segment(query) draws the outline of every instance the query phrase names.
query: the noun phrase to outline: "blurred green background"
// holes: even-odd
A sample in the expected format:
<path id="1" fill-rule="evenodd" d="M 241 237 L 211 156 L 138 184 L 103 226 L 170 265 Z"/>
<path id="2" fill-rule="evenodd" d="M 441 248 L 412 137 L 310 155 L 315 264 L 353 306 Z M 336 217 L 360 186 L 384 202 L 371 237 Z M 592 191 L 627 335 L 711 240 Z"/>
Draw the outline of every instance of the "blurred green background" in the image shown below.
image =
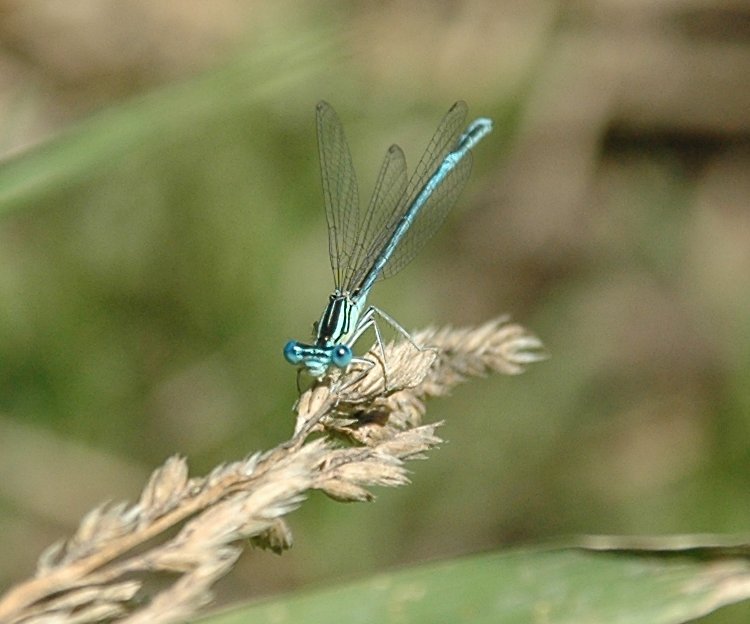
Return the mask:
<path id="1" fill-rule="evenodd" d="M 479 380 L 430 405 L 429 420 L 444 420 L 445 446 L 413 468 L 411 487 L 382 492 L 374 505 L 341 505 L 315 495 L 291 519 L 296 546 L 281 557 L 250 551 L 218 589 L 221 600 L 238 600 L 418 562 L 577 533 L 742 532 L 750 526 L 750 6 L 724 0 L 564 2 L 521 0 L 403 3 L 250 1 L 0 1 L 0 474 L 0 585 L 26 577 L 44 546 L 73 532 L 81 515 L 103 500 L 135 499 L 151 470 L 173 453 L 186 454 L 195 473 L 285 440 L 293 425 L 296 374 L 280 355 L 285 340 L 306 338 L 331 289 L 314 128 L 314 104 L 323 97 L 335 106 L 348 133 L 364 203 L 387 145 L 401 143 L 412 166 L 450 103 L 465 98 L 473 116 L 492 116 L 496 129 L 476 150 L 473 176 L 446 225 L 408 270 L 376 287 L 373 301 L 411 329 L 433 324 L 477 324 L 506 312 L 543 338 L 552 357 L 520 377 Z"/>

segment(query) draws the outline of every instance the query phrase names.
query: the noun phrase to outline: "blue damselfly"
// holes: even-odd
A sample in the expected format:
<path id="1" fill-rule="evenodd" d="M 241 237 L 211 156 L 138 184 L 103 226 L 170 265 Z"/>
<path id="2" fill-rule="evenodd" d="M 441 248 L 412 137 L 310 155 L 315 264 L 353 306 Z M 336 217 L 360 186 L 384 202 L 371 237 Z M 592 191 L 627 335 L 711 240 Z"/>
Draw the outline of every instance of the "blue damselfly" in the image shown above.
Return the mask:
<path id="1" fill-rule="evenodd" d="M 354 360 L 352 346 L 365 331 L 372 327 L 382 352 L 382 341 L 375 317 L 380 316 L 411 341 L 409 334 L 392 317 L 366 302 L 370 291 L 377 280 L 394 275 L 404 267 L 441 225 L 468 179 L 471 168 L 471 149 L 493 129 L 491 120 L 479 117 L 463 131 L 467 110 L 465 102 L 456 102 L 442 120 L 411 177 L 407 178 L 405 155 L 397 144 L 388 149 L 367 210 L 361 210 L 356 178 L 349 149 L 340 120 L 330 104 L 321 101 L 316 108 L 319 155 L 329 239 L 329 254 L 334 280 L 334 290 L 320 319 L 315 325 L 313 344 L 290 341 L 283 347 L 286 360 L 319 379 L 333 367 L 344 369 Z"/>

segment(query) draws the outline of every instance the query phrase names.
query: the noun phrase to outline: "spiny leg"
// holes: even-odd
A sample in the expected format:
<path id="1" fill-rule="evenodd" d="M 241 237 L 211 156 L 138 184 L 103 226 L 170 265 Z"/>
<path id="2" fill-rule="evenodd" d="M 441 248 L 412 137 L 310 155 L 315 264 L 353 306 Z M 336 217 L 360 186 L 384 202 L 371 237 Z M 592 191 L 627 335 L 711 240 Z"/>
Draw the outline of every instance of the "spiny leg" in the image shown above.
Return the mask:
<path id="1" fill-rule="evenodd" d="M 377 314 L 396 330 L 414 346 L 417 350 L 422 351 L 423 349 L 415 343 L 410 334 L 391 316 L 376 306 L 371 306 L 367 310 L 366 315 L 369 314 L 370 318 Z"/>
<path id="2" fill-rule="evenodd" d="M 371 316 L 377 314 L 402 335 L 418 352 L 431 351 L 437 355 L 439 354 L 439 349 L 432 347 L 417 344 L 413 339 L 407 330 L 406 330 L 391 316 L 376 306 L 371 306 L 367 309 Z"/>
<path id="3" fill-rule="evenodd" d="M 383 368 L 384 385 L 384 389 L 387 393 L 389 387 L 388 382 L 388 372 L 386 364 L 386 359 L 383 340 L 378 326 L 374 318 L 374 314 L 375 308 L 371 307 L 368 311 L 370 311 L 370 323 L 372 326 L 376 337 L 376 341 L 380 349 L 381 355 L 381 364 Z"/>
<path id="4" fill-rule="evenodd" d="M 388 376 L 387 363 L 383 338 L 378 324 L 375 317 L 377 315 L 384 320 L 407 340 L 416 349 L 420 352 L 433 349 L 429 347 L 418 345 L 407 331 L 391 316 L 376 306 L 369 306 L 365 311 L 360 318 L 356 328 L 349 340 L 347 340 L 347 344 L 351 346 L 360 338 L 365 331 L 372 327 L 375 334 L 377 344 L 381 354 L 381 364 L 383 369 L 384 381 L 384 387 L 387 392 L 388 388 Z M 365 370 L 352 381 L 347 383 L 346 386 L 350 386 L 363 378 L 374 364 L 370 361 L 363 358 L 356 357 L 353 361 L 363 364 L 369 367 Z"/>
<path id="5" fill-rule="evenodd" d="M 368 308 L 360 318 L 354 332 L 347 342 L 348 346 L 353 346 L 356 341 L 360 338 L 365 331 L 372 327 L 376 336 L 376 341 L 379 346 L 381 353 L 381 362 L 383 367 L 384 379 L 384 386 L 387 390 L 387 373 L 385 365 L 385 358 L 384 349 L 381 336 L 373 315 L 372 309 Z M 356 357 L 351 361 L 367 366 L 364 370 L 352 380 L 345 384 L 344 388 L 355 384 L 365 377 L 369 370 L 374 366 L 374 362 L 361 357 Z"/>
<path id="6" fill-rule="evenodd" d="M 388 391 L 388 374 L 386 360 L 385 350 L 381 332 L 375 319 L 375 313 L 381 313 L 379 309 L 373 306 L 369 306 L 365 311 L 361 318 L 352 340 L 352 344 L 361 336 L 363 332 L 372 327 L 375 334 L 377 344 L 381 354 L 381 365 L 383 369 L 384 383 L 384 389 Z M 380 315 L 388 321 L 387 317 Z M 405 331 L 402 327 L 400 331 Z"/>

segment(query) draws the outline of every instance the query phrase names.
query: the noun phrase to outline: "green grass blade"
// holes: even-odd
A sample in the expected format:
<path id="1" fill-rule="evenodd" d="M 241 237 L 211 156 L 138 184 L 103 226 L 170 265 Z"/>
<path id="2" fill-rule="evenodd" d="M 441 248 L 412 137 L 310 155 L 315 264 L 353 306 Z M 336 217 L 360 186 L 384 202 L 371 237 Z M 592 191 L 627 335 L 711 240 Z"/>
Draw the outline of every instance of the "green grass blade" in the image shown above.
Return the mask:
<path id="1" fill-rule="evenodd" d="M 547 624 L 630 623 L 670 624 L 690 621 L 722 606 L 743 600 L 750 596 L 750 565 L 745 558 L 722 559 L 711 561 L 680 556 L 645 556 L 628 553 L 602 553 L 573 549 L 561 550 L 527 550 L 485 555 L 413 568 L 331 588 L 306 592 L 236 609 L 201 620 L 205 624 L 236 624 L 250 622 L 292 622 L 299 624 L 344 621 L 348 623 L 432 623 L 441 622 L 482 624 L 543 622 Z"/>

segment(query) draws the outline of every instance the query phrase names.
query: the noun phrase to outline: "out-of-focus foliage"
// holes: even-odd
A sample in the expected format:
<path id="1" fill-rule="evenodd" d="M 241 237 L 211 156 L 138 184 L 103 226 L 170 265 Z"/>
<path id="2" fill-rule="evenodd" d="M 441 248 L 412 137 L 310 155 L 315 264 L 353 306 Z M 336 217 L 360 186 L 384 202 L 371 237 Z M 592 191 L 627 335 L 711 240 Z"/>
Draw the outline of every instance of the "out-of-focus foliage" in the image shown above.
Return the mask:
<path id="1" fill-rule="evenodd" d="M 387 145 L 399 141 L 412 165 L 443 112 L 455 99 L 467 99 L 473 114 L 494 117 L 497 130 L 476 150 L 473 178 L 443 230 L 407 271 L 375 288 L 374 301 L 406 326 L 477 323 L 506 311 L 541 336 L 553 358 L 520 378 L 493 379 L 460 391 L 429 413 L 451 442 L 414 470 L 412 487 L 384 494 L 374 505 L 344 507 L 313 499 L 293 519 L 297 546 L 280 558 L 254 552 L 221 587 L 225 597 L 245 597 L 400 564 L 572 533 L 655 533 L 744 531 L 749 525 L 750 313 L 750 12 L 738 2 L 558 2 L 519 0 L 431 3 L 159 2 L 26 2 L 2 2 L 0 69 L 0 399 L 0 523 L 3 585 L 29 573 L 41 548 L 70 531 L 82 514 L 103 499 L 134 497 L 151 468 L 173 452 L 187 454 L 196 472 L 281 440 L 290 430 L 296 375 L 280 356 L 287 338 L 306 338 L 331 288 L 313 122 L 315 101 L 331 100 L 345 123 L 365 202 Z"/>

